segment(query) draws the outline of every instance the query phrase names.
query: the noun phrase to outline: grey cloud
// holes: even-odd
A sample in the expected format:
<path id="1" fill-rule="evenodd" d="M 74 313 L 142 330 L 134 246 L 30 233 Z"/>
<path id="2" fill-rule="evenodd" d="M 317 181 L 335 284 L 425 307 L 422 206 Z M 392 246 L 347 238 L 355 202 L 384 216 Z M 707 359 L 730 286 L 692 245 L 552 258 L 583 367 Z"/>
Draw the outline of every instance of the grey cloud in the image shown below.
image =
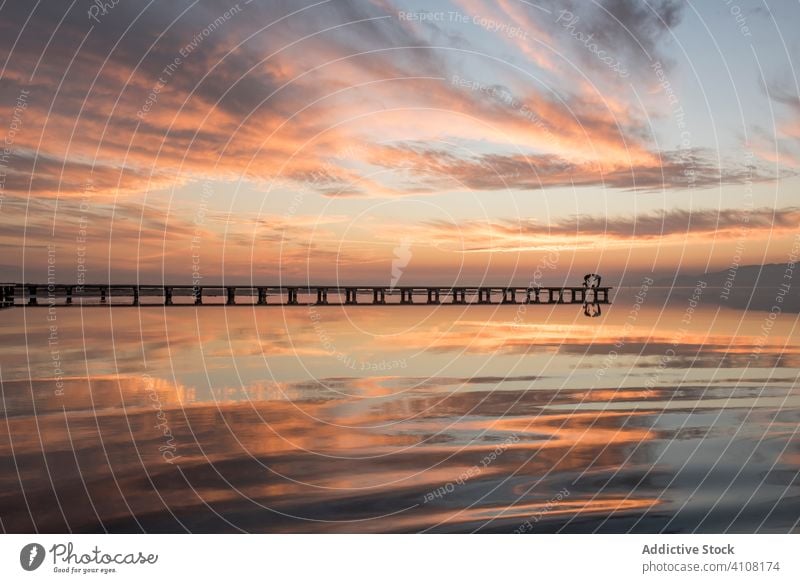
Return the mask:
<path id="1" fill-rule="evenodd" d="M 415 170 L 421 179 L 441 184 L 459 184 L 475 190 L 493 190 L 509 188 L 528 190 L 537 190 L 548 187 L 569 186 L 597 186 L 648 191 L 664 189 L 718 186 L 722 184 L 740 184 L 749 181 L 770 181 L 778 178 L 759 167 L 743 168 L 733 165 L 721 167 L 706 153 L 700 150 L 664 152 L 660 154 L 662 164 L 633 166 L 603 171 L 597 164 L 578 164 L 553 155 L 511 155 L 489 154 L 464 158 L 442 150 L 430 149 L 414 144 L 388 147 L 394 155 L 391 159 L 406 158 L 403 164 Z"/>
<path id="2" fill-rule="evenodd" d="M 665 65 L 669 65 L 669 61 L 659 48 L 662 41 L 668 35 L 670 30 L 681 22 L 686 4 L 678 0 L 604 0 L 600 2 L 554 2 L 550 4 L 552 11 L 557 14 L 562 10 L 567 9 L 580 19 L 575 29 L 591 36 L 599 45 L 611 53 L 619 53 L 619 60 L 640 71 L 644 70 L 654 61 L 660 61 Z M 591 67 L 596 67 L 596 59 L 585 51 L 576 53 L 584 64 Z"/>

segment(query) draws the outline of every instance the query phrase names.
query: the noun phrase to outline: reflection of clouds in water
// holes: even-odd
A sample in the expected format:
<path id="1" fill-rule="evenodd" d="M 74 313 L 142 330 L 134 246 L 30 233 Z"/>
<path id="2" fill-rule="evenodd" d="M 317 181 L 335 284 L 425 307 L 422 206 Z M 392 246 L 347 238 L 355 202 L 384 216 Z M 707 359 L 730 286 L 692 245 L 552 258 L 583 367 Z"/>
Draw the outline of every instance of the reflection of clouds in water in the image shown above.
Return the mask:
<path id="1" fill-rule="evenodd" d="M 793 498 L 782 495 L 796 469 L 793 433 L 800 418 L 795 374 L 798 346 L 787 323 L 777 322 L 765 350 L 783 367 L 779 376 L 761 367 L 718 374 L 718 367 L 748 356 L 762 316 L 720 313 L 715 322 L 700 309 L 670 364 L 652 387 L 648 384 L 660 358 L 671 344 L 682 307 L 663 314 L 644 308 L 634 328 L 625 328 L 625 308 L 588 323 L 569 306 L 529 310 L 525 323 L 513 323 L 514 310 L 471 307 L 460 320 L 447 310 L 327 310 L 322 316 L 340 348 L 365 359 L 374 351 L 386 358 L 408 358 L 409 369 L 378 373 L 341 370 L 320 348 L 304 311 L 235 309 L 218 316 L 222 308 L 114 311 L 115 332 L 112 336 L 107 311 L 85 310 L 82 321 L 90 342 L 84 353 L 80 311 L 59 312 L 59 338 L 66 374 L 63 398 L 55 394 L 47 351 L 29 350 L 33 375 L 27 370 L 25 345 L 9 349 L 2 357 L 4 412 L 2 432 L 12 439 L 0 443 L 0 507 L 7 530 L 62 530 L 99 530 L 101 523 L 112 530 L 209 530 L 320 531 L 513 530 L 536 516 L 534 531 L 626 530 L 640 517 L 639 530 L 658 530 L 671 520 L 681 528 L 692 528 L 729 483 L 734 485 L 702 528 L 731 527 L 727 501 L 753 499 L 734 527 L 746 530 L 766 519 L 766 530 L 786 531 Z M 416 508 L 426 493 L 453 481 L 512 436 L 519 437 L 489 467 L 422 511 Z M 165 438 L 155 423 L 152 393 L 165 411 L 181 457 L 169 465 L 160 453 Z M 627 341 L 601 385 L 587 390 L 591 362 L 600 362 L 623 333 Z M 46 346 L 46 329 L 28 323 L 28 347 Z M 20 335 L 21 311 L 11 310 L 1 335 Z M 700 496 L 688 497 L 719 459 Z M 554 504 L 553 495 L 566 487 L 571 496 Z M 142 372 L 142 354 L 146 355 L 148 380 Z M 55 480 L 55 495 L 46 477 L 48 470 Z"/>
<path id="2" fill-rule="evenodd" d="M 291 402 L 277 400 L 208 404 L 187 399 L 185 389 L 157 381 L 160 398 L 169 403 L 171 428 L 181 446 L 180 473 L 160 458 L 157 447 L 164 439 L 153 427 L 152 411 L 148 408 L 146 382 L 133 378 L 93 379 L 94 413 L 78 378 L 69 380 L 66 417 L 46 403 L 56 400 L 43 382 L 36 406 L 53 412 L 37 417 L 49 465 L 59 468 L 55 480 L 59 497 L 76 501 L 65 509 L 70 525 L 79 531 L 99 528 L 77 473 L 77 465 L 104 523 L 112 529 L 137 529 L 110 477 L 111 467 L 125 498 L 150 529 L 179 529 L 164 505 L 194 529 L 227 529 L 204 506 L 199 497 L 241 528 L 252 530 L 420 530 L 441 523 L 441 529 L 472 529 L 500 516 L 490 527 L 510 531 L 532 515 L 541 514 L 538 524 L 546 531 L 575 518 L 582 522 L 612 513 L 623 517 L 653 510 L 655 521 L 664 508 L 680 500 L 679 490 L 693 479 L 660 496 L 661 478 L 671 464 L 660 463 L 643 485 L 635 486 L 660 450 L 694 448 L 700 439 L 711 444 L 742 423 L 744 407 L 756 406 L 767 417 L 792 390 L 773 389 L 766 400 L 754 387 L 745 393 L 729 385 L 655 390 L 522 390 L 529 380 L 434 378 L 398 398 L 375 402 L 342 397 Z M 41 480 L 44 469 L 33 417 L 20 410 L 4 424 L 12 437 L 26 495 L 32 501 L 38 528 L 61 529 L 61 517 L 49 510 L 50 486 Z M 413 506 L 424 493 L 453 479 L 513 435 L 519 438 L 485 471 L 449 495 L 447 503 L 430 502 L 423 513 L 412 509 L 390 517 L 383 515 Z M 8 530 L 31 528 L 15 473 L 3 472 L 1 505 Z M 729 422 L 709 428 L 707 418 L 689 411 L 708 400 Z M 337 379 L 372 391 L 383 384 L 412 384 L 416 379 Z M 776 461 L 768 455 L 787 439 L 791 418 L 776 426 L 762 463 Z M 276 516 L 264 506 L 302 517 L 335 521 L 365 519 L 364 523 L 335 522 L 323 525 Z M 573 494 L 568 500 L 544 509 L 557 489 L 568 486 Z M 0 446 L 0 464 L 9 470 L 13 459 L 7 443 Z M 441 398 L 441 389 L 463 383 L 473 388 Z M 745 437 L 755 437 L 763 425 L 760 417 L 745 428 Z M 302 381 L 292 389 L 300 393 L 310 390 L 310 384 Z M 730 413 L 721 409 L 725 397 L 733 398 Z M 472 508 L 467 507 L 491 491 L 490 495 Z M 689 428 L 677 423 L 678 418 L 689 420 Z M 757 461 L 751 471 L 757 473 L 763 464 Z M 6 393 L 21 388 L 11 383 Z M 726 471 L 738 466 L 730 459 Z"/>
<path id="3" fill-rule="evenodd" d="M 538 455 L 529 461 L 527 471 L 536 476 L 558 466 L 561 471 L 579 469 L 597 446 L 609 444 L 609 437 L 621 429 L 608 452 L 599 459 L 600 466 L 617 466 L 625 457 L 618 444 L 637 442 L 648 436 L 645 430 L 621 428 L 619 414 L 597 413 L 575 415 L 568 430 L 559 430 L 564 414 L 520 415 L 496 424 L 492 417 L 512 407 L 517 398 L 514 392 L 478 391 L 455 395 L 441 406 L 430 410 L 428 393 L 403 400 L 401 408 L 391 401 L 379 406 L 344 407 L 346 400 L 303 403 L 304 415 L 292 404 L 278 401 L 225 405 L 221 410 L 214 406 L 198 405 L 169 411 L 174 434 L 181 445 L 180 469 L 205 500 L 233 504 L 231 512 L 255 507 L 213 475 L 218 471 L 240 490 L 263 504 L 294 510 L 303 515 L 339 519 L 336 508 L 345 508 L 354 497 L 374 504 L 383 497 L 385 507 L 403 508 L 406 494 L 426 491 L 465 464 L 473 464 L 496 446 L 497 437 L 512 432 L 520 437 L 507 454 L 489 467 L 480 482 L 491 482 L 512 471 L 536 449 Z M 111 486 L 102 448 L 114 453 L 111 463 L 127 499 L 145 513 L 162 511 L 154 492 L 144 484 L 150 475 L 174 512 L 196 512 L 199 501 L 185 495 L 183 479 L 163 463 L 156 447 L 163 439 L 152 427 L 152 412 L 145 407 L 103 409 L 94 414 L 79 399 L 78 410 L 64 417 L 57 414 L 40 416 L 38 421 L 50 462 L 69 465 L 59 452 L 75 451 L 93 498 L 102 498 L 99 511 L 105 520 L 129 521 L 122 505 L 109 502 L 120 497 Z M 22 443 L 16 439 L 16 460 L 26 460 L 22 481 L 28 496 L 47 498 L 50 489 L 40 482 L 42 466 L 38 438 Z M 7 528 L 24 527 L 27 516 L 8 507 L 20 491 L 13 474 L 8 472 L 2 499 Z M 58 494 L 85 500 L 74 470 L 56 476 Z M 10 417 L 7 426 L 13 436 L 31 434 L 32 416 Z M 139 402 L 143 386 L 133 380 L 122 384 L 124 402 Z M 344 424 L 373 425 L 400 422 L 388 429 L 342 428 Z M 72 516 L 74 528 L 90 528 L 96 521 Z M 375 522 L 374 527 L 390 530 L 396 527 L 391 519 Z M 44 516 L 39 524 L 58 528 L 56 517 Z M 410 410 L 424 415 L 408 424 L 402 422 Z M 417 515 L 413 520 L 416 529 L 427 526 L 429 519 Z M 536 410 L 538 397 L 522 404 L 521 410 Z M 4 465 L 11 462 L 8 447 L 0 448 Z M 276 472 L 312 485 L 303 485 L 275 476 Z M 475 409 L 475 415 L 459 420 L 463 411 Z M 574 454 L 562 460 L 564 448 L 573 448 Z M 443 423 L 452 423 L 451 430 L 440 434 Z M 330 423 L 318 423 L 306 415 L 324 419 Z M 447 512 L 437 508 L 435 514 L 445 517 Z"/>
<path id="4" fill-rule="evenodd" d="M 671 348 L 675 353 L 666 368 L 741 367 L 749 362 L 749 368 L 800 367 L 800 345 L 793 340 L 791 319 L 779 319 L 766 339 L 760 327 L 764 317 L 758 313 L 699 311 L 688 330 L 679 330 L 683 306 L 658 311 L 646 309 L 634 327 L 626 325 L 624 304 L 616 312 L 612 304 L 601 317 L 576 324 L 577 306 L 531 307 L 520 322 L 512 308 L 471 306 L 462 314 L 451 307 L 431 311 L 422 306 L 411 311 L 363 309 L 350 311 L 333 307 L 319 312 L 322 325 L 339 352 L 362 363 L 405 359 L 409 370 L 436 370 L 460 354 L 470 354 L 472 358 L 465 366 L 471 368 L 504 355 L 517 360 L 535 356 L 559 356 L 552 365 L 564 364 L 572 357 L 571 366 L 594 366 L 590 357 L 604 358 L 612 349 L 619 353 L 618 366 L 650 367 Z M 144 354 L 157 370 L 161 363 L 174 362 L 179 379 L 198 369 L 191 364 L 201 363 L 216 385 L 226 377 L 233 366 L 246 371 L 245 386 L 263 377 L 266 360 L 282 382 L 309 376 L 309 372 L 295 369 L 300 363 L 326 377 L 359 376 L 336 360 L 320 341 L 304 309 L 239 309 L 227 311 L 224 318 L 215 316 L 213 307 L 205 307 L 199 320 L 194 309 L 140 310 L 141 325 L 117 326 L 112 333 L 109 317 L 95 310 L 87 310 L 82 320 L 86 337 L 94 339 L 85 346 L 78 312 L 59 312 L 59 347 L 65 376 L 85 376 L 87 358 L 91 375 L 140 374 Z M 22 326 L 21 311 L 5 312 L 6 325 L 0 332 L 0 340 L 6 348 L 2 364 L 5 378 L 32 375 L 46 377 L 53 371 L 47 353 L 34 348 L 47 345 L 47 327 L 31 325 L 25 333 L 26 343 L 18 342 Z M 490 372 L 500 377 L 506 369 L 499 367 Z M 120 312 L 115 312 L 115 321 L 124 321 Z M 622 338 L 626 341 L 621 348 L 613 346 Z M 758 359 L 751 356 L 758 349 Z"/>

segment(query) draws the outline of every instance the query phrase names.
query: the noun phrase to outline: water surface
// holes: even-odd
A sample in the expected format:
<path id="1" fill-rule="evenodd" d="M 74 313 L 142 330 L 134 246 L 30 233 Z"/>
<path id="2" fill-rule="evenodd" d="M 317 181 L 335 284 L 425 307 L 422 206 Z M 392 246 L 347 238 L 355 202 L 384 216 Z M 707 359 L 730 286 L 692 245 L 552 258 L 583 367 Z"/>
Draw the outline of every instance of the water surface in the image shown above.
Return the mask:
<path id="1" fill-rule="evenodd" d="M 798 437 L 800 348 L 796 314 L 732 310 L 706 302 L 691 302 L 691 290 L 663 302 L 627 289 L 597 318 L 585 318 L 579 306 L 260 307 L 236 306 L 109 308 L 98 307 L 16 308 L 2 311 L 0 470 L 0 517 L 4 531 L 221 532 L 788 532 L 798 530 L 800 441 Z"/>

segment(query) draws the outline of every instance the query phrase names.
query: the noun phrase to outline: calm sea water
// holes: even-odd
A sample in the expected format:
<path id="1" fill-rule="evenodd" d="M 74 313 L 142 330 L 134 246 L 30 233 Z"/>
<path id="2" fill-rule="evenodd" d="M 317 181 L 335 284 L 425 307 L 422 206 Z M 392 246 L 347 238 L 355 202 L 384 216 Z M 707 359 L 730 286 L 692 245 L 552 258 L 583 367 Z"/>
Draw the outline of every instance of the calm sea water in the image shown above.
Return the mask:
<path id="1" fill-rule="evenodd" d="M 4 531 L 297 532 L 797 532 L 800 518 L 800 384 L 800 342 L 796 314 L 732 310 L 692 298 L 692 290 L 663 302 L 650 290 L 626 289 L 596 318 L 585 318 L 579 306 L 314 307 L 188 307 L 9 309 L 1 312 L 0 520 Z"/>

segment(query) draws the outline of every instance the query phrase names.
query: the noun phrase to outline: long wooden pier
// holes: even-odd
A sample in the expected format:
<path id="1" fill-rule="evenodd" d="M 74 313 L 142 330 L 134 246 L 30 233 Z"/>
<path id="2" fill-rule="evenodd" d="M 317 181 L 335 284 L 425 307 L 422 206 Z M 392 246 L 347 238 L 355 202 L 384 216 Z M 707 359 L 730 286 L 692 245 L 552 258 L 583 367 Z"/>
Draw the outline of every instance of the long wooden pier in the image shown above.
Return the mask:
<path id="1" fill-rule="evenodd" d="M 80 285 L 51 283 L 47 284 L 29 283 L 0 284 L 0 307 L 70 305 L 140 306 L 155 305 L 167 306 L 190 305 L 279 305 L 283 306 L 316 305 L 389 305 L 444 304 L 460 305 L 473 304 L 608 304 L 611 287 L 600 287 L 600 277 L 589 273 L 581 286 L 567 287 L 525 287 L 479 286 L 472 287 L 410 286 L 395 287 L 372 285 L 337 286 L 327 285 L 210 285 L 88 284 Z"/>

